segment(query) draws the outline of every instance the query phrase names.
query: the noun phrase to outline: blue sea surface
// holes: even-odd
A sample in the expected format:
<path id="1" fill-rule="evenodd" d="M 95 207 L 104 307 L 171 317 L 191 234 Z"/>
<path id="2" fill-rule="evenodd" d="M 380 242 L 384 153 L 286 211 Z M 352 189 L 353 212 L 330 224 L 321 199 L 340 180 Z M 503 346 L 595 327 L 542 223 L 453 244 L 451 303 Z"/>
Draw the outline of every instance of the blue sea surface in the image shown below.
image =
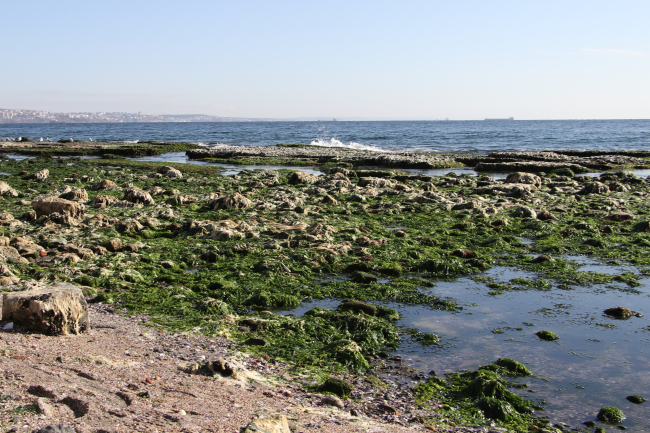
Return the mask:
<path id="1" fill-rule="evenodd" d="M 211 145 L 219 144 L 261 146 L 292 143 L 377 150 L 401 150 L 437 152 L 489 152 L 493 151 L 558 149 L 589 150 L 633 149 L 642 150 L 650 148 L 650 120 L 576 120 L 496 121 L 367 121 L 257 122 L 155 123 L 51 124 L 0 124 L 0 138 L 24 136 L 35 139 L 48 137 L 55 140 L 71 138 L 78 140 L 115 141 L 144 141 L 189 142 Z"/>

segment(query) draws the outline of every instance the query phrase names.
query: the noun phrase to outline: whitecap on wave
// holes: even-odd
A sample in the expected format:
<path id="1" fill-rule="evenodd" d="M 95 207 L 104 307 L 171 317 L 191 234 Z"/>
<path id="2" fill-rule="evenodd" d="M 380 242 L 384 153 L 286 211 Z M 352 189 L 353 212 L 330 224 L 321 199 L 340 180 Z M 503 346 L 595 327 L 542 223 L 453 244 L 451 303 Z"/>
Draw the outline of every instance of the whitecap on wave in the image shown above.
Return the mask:
<path id="1" fill-rule="evenodd" d="M 229 146 L 228 144 L 220 143 L 201 142 L 196 142 L 192 143 L 194 144 L 205 147 L 220 147 Z"/>
<path id="2" fill-rule="evenodd" d="M 381 152 L 393 152 L 390 150 L 370 145 L 366 145 L 354 142 L 350 142 L 349 144 L 345 144 L 339 140 L 334 138 L 326 139 L 321 138 L 313 141 L 310 144 L 314 146 L 329 147 L 338 147 L 351 149 L 362 150 L 367 150 Z"/>

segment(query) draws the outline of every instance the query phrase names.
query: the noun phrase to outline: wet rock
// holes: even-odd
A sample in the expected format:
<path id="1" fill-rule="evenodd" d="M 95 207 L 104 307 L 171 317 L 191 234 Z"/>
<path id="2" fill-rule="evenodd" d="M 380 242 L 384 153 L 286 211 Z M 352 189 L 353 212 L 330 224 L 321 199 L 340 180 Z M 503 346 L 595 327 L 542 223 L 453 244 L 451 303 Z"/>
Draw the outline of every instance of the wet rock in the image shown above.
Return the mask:
<path id="1" fill-rule="evenodd" d="M 115 229 L 120 232 L 125 233 L 136 233 L 144 230 L 144 226 L 138 221 L 130 218 L 119 222 L 115 225 Z"/>
<path id="2" fill-rule="evenodd" d="M 537 218 L 537 214 L 536 211 L 526 206 L 516 206 L 512 211 L 512 215 L 516 217 L 527 218 L 533 218 L 533 219 Z"/>
<path id="3" fill-rule="evenodd" d="M 55 213 L 68 216 L 73 218 L 82 219 L 84 215 L 85 209 L 84 205 L 79 203 L 60 198 L 39 196 L 39 197 L 34 198 L 31 204 L 35 212 L 37 217 L 48 215 Z"/>
<path id="4" fill-rule="evenodd" d="M 614 213 L 609 215 L 604 218 L 603 219 L 607 221 L 626 223 L 633 220 L 634 219 L 634 215 L 628 213 L 622 212 L 617 212 L 619 213 Z"/>
<path id="5" fill-rule="evenodd" d="M 3 294 L 2 316 L 3 320 L 12 320 L 16 325 L 26 327 L 50 335 L 58 335 L 77 334 L 90 330 L 88 315 L 88 306 L 80 289 L 70 284 L 58 283 L 44 288 Z"/>
<path id="6" fill-rule="evenodd" d="M 601 182 L 591 182 L 586 184 L 578 193 L 582 195 L 601 194 L 606 194 L 610 192 L 609 187 Z"/>
<path id="7" fill-rule="evenodd" d="M 154 205 L 155 203 L 153 199 L 149 193 L 140 189 L 130 188 L 125 191 L 124 200 L 133 203 L 141 204 L 149 206 L 150 205 Z"/>
<path id="8" fill-rule="evenodd" d="M 389 187 L 394 186 L 395 182 L 389 179 L 373 177 L 361 177 L 358 182 L 358 186 L 363 187 L 369 186 L 372 187 Z"/>
<path id="9" fill-rule="evenodd" d="M 526 366 L 519 362 L 515 360 L 508 358 L 499 358 L 495 363 L 497 366 L 501 367 L 507 371 L 507 374 L 515 376 L 515 377 L 528 376 L 533 375 L 530 371 Z"/>
<path id="10" fill-rule="evenodd" d="M 324 405 L 336 407 L 342 410 L 345 406 L 343 402 L 339 397 L 332 395 L 324 395 L 321 400 L 321 404 Z"/>
<path id="11" fill-rule="evenodd" d="M 611 423 L 616 424 L 621 422 L 625 420 L 626 418 L 623 412 L 619 409 L 615 407 L 604 407 L 600 409 L 600 410 L 597 416 L 597 420 L 606 423 Z"/>
<path id="12" fill-rule="evenodd" d="M 465 259 L 475 258 L 477 257 L 476 253 L 468 250 L 459 249 L 455 249 L 450 255 Z"/>
<path id="13" fill-rule="evenodd" d="M 531 173 L 521 172 L 516 172 L 508 175 L 505 181 L 506 183 L 525 184 L 529 184 L 537 186 L 541 186 L 542 182 L 540 177 Z"/>
<path id="14" fill-rule="evenodd" d="M 352 280 L 357 283 L 366 284 L 373 283 L 371 282 L 375 282 L 378 280 L 378 276 L 365 272 L 356 271 L 352 276 Z"/>
<path id="15" fill-rule="evenodd" d="M 544 255 L 540 255 L 538 256 L 534 259 L 533 260 L 534 263 L 542 263 L 553 260 L 551 256 L 546 254 Z"/>
<path id="16" fill-rule="evenodd" d="M 381 245 L 387 241 L 383 240 L 373 240 L 365 236 L 364 236 L 357 238 L 356 243 L 360 246 L 365 247 L 370 246 L 374 246 Z"/>
<path id="17" fill-rule="evenodd" d="M 118 187 L 116 183 L 110 180 L 106 179 L 94 184 L 92 188 L 94 190 L 103 190 L 116 188 Z"/>
<path id="18" fill-rule="evenodd" d="M 295 171 L 290 177 L 288 182 L 293 185 L 302 184 L 311 184 L 315 183 L 320 179 L 317 175 L 310 174 L 300 171 Z"/>
<path id="19" fill-rule="evenodd" d="M 643 221 L 645 222 L 641 222 L 635 225 L 634 229 L 638 232 L 650 232 L 650 221 Z"/>
<path id="20" fill-rule="evenodd" d="M 641 404 L 645 402 L 646 400 L 645 398 L 639 395 L 631 395 L 626 397 L 627 400 L 635 404 Z"/>
<path id="21" fill-rule="evenodd" d="M 478 207 L 478 203 L 475 201 L 467 201 L 469 202 L 460 203 L 455 205 L 450 209 L 453 210 L 465 210 L 474 209 Z"/>
<path id="22" fill-rule="evenodd" d="M 626 308 L 622 307 L 618 306 L 620 307 L 607 308 L 609 309 L 604 310 L 604 314 L 611 317 L 622 320 L 630 318 L 634 316 L 634 312 Z"/>
<path id="23" fill-rule="evenodd" d="M 244 428 L 240 429 L 241 433 L 291 433 L 292 431 L 289 426 L 286 416 L 281 414 L 274 414 L 262 419 L 257 419 L 252 421 Z"/>
<path id="24" fill-rule="evenodd" d="M 537 215 L 537 219 L 544 221 L 557 221 L 558 219 L 555 215 L 547 210 L 541 210 Z"/>
<path id="25" fill-rule="evenodd" d="M 29 176 L 29 178 L 37 180 L 42 182 L 46 180 L 49 176 L 49 170 L 47 169 L 42 169 Z"/>
<path id="26" fill-rule="evenodd" d="M 270 343 L 266 340 L 262 338 L 259 338 L 253 337 L 248 339 L 243 342 L 244 345 L 253 346 L 257 346 L 266 347 L 270 346 Z"/>
<path id="27" fill-rule="evenodd" d="M 353 390 L 353 386 L 344 380 L 331 377 L 318 387 L 318 391 L 323 392 L 331 393 L 343 398 L 347 397 L 351 394 Z"/>
<path id="28" fill-rule="evenodd" d="M 247 208 L 251 206 L 253 202 L 239 193 L 234 193 L 216 199 L 209 203 L 209 207 L 214 210 L 225 209 L 236 209 Z"/>
<path id="29" fill-rule="evenodd" d="M 421 187 L 423 191 L 433 191 L 437 190 L 437 189 L 434 183 L 430 182 L 425 182 L 427 183 L 423 183 Z"/>
<path id="30" fill-rule="evenodd" d="M 336 310 L 343 311 L 351 311 L 355 313 L 363 313 L 374 317 L 377 313 L 377 307 L 374 305 L 358 301 L 345 301 L 338 306 Z"/>
<path id="31" fill-rule="evenodd" d="M 224 241 L 235 239 L 239 239 L 243 238 L 243 235 L 237 231 L 225 229 L 215 229 L 210 233 L 210 237 L 217 240 Z"/>
<path id="32" fill-rule="evenodd" d="M 19 263 L 27 263 L 28 261 L 22 257 L 17 249 L 11 246 L 0 246 L 0 261 L 7 261 Z"/>
<path id="33" fill-rule="evenodd" d="M 123 245 L 122 241 L 118 238 L 114 238 L 105 242 L 103 245 L 108 251 L 113 252 L 117 252 L 123 249 Z"/>
<path id="34" fill-rule="evenodd" d="M 90 202 L 97 207 L 105 207 L 116 203 L 119 201 L 117 197 L 104 195 L 98 195 L 93 198 L 94 199 Z"/>
<path id="35" fill-rule="evenodd" d="M 338 202 L 335 198 L 328 194 L 325 194 L 325 195 L 321 201 L 326 204 L 330 204 L 333 205 L 338 204 Z"/>
<path id="36" fill-rule="evenodd" d="M 79 188 L 62 194 L 58 197 L 68 200 L 75 201 L 87 201 L 88 199 L 88 195 L 86 190 L 82 188 Z"/>
<path id="37" fill-rule="evenodd" d="M 548 341 L 554 341 L 559 339 L 558 335 L 550 331 L 543 330 L 536 333 L 536 334 L 541 340 Z"/>
<path id="38" fill-rule="evenodd" d="M 16 190 L 12 189 L 10 185 L 3 181 L 0 181 L 0 196 L 6 196 L 17 197 L 19 194 Z"/>
<path id="39" fill-rule="evenodd" d="M 181 179 L 182 175 L 181 171 L 173 167 L 167 166 L 162 166 L 157 169 L 157 172 L 163 175 L 168 178 L 174 178 Z"/>

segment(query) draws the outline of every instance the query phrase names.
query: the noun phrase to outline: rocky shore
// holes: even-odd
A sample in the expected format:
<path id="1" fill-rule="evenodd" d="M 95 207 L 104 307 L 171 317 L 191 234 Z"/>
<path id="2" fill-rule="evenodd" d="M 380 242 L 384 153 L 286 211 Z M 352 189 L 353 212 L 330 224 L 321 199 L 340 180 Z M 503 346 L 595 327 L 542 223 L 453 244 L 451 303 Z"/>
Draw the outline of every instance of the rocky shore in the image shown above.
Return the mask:
<path id="1" fill-rule="evenodd" d="M 619 170 L 623 167 L 648 167 L 645 153 L 607 154 L 533 152 L 475 155 L 386 154 L 304 146 L 282 146 L 265 148 L 224 147 L 187 150 L 190 157 L 208 160 L 251 159 L 273 161 L 299 160 L 328 167 L 321 177 L 298 171 L 247 170 L 232 176 L 220 176 L 215 167 L 131 161 L 113 157 L 94 159 L 44 157 L 27 160 L 2 160 L 0 231 L 0 290 L 4 299 L 64 282 L 77 288 L 89 304 L 89 329 L 70 328 L 67 336 L 46 336 L 54 328 L 22 323 L 7 314 L 0 323 L 0 367 L 6 376 L 0 387 L 0 427 L 10 431 L 38 431 L 50 424 L 65 424 L 89 432 L 156 431 L 235 431 L 255 418 L 285 420 L 291 432 L 308 431 L 560 431 L 567 427 L 544 416 L 541 403 L 523 398 L 511 379 L 536 374 L 512 359 L 496 359 L 478 369 L 443 377 L 415 370 L 390 354 L 404 339 L 423 346 L 440 344 L 439 335 L 398 327 L 399 313 L 383 304 L 390 302 L 456 312 L 460 306 L 424 291 L 441 279 L 477 275 L 493 266 L 511 266 L 537 273 L 539 280 L 517 290 L 535 290 L 536 285 L 622 282 L 636 288 L 641 274 L 582 274 L 554 256 L 569 252 L 616 258 L 643 268 L 650 267 L 645 248 L 649 244 L 648 180 Z M 490 177 L 410 175 L 394 167 L 440 168 L 472 163 L 478 170 L 516 171 L 503 180 Z M 292 313 L 302 302 L 318 300 L 336 301 L 336 308 L 315 307 L 299 316 Z M 595 178 L 573 176 L 576 172 L 600 170 L 604 167 L 618 169 Z M 496 296 L 513 287 L 490 285 Z M 520 242 L 521 236 L 537 240 L 533 247 Z"/>

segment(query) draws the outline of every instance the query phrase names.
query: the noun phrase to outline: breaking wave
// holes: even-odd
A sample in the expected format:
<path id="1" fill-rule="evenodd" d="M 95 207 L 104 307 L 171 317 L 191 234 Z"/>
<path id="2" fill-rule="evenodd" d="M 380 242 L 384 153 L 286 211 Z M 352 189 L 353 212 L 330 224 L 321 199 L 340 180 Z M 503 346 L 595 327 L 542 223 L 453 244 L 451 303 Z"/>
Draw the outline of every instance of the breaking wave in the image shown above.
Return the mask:
<path id="1" fill-rule="evenodd" d="M 349 144 L 346 144 L 337 139 L 333 138 L 327 139 L 320 138 L 317 140 L 313 140 L 310 144 L 314 146 L 329 147 L 338 147 L 352 149 L 361 150 L 365 150 L 381 152 L 391 152 L 391 150 L 370 145 L 366 145 L 354 142 L 350 142 Z"/>

